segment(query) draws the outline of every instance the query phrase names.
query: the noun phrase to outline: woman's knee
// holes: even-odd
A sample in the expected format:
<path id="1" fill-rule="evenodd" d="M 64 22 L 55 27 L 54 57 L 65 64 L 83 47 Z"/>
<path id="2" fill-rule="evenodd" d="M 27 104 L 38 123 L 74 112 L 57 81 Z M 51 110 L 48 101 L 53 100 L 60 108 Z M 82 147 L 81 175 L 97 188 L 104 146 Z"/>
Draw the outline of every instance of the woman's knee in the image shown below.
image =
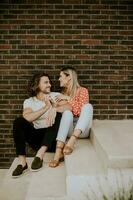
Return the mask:
<path id="1" fill-rule="evenodd" d="M 72 120 L 73 120 L 73 115 L 71 111 L 69 110 L 67 110 L 63 112 L 62 117 L 65 118 Z"/>
<path id="2" fill-rule="evenodd" d="M 85 111 L 83 110 L 91 112 L 93 115 L 93 108 L 92 104 L 88 103 L 88 104 L 83 105 L 81 109 L 81 111 Z"/>

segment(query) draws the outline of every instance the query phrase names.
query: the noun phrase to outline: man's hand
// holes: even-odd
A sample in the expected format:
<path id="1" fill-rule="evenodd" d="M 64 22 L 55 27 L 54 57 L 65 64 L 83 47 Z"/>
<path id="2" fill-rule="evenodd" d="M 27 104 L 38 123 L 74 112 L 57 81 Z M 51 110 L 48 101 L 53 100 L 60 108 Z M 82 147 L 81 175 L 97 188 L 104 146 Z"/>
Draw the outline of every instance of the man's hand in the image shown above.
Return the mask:
<path id="1" fill-rule="evenodd" d="M 50 108 L 47 119 L 47 123 L 50 127 L 51 126 L 55 123 L 56 112 L 56 109 L 54 108 L 52 108 L 51 110 Z"/>
<path id="2" fill-rule="evenodd" d="M 45 106 L 49 109 L 51 106 L 50 97 L 47 95 L 46 95 L 43 100 L 45 102 Z"/>
<path id="3" fill-rule="evenodd" d="M 57 102 L 50 97 L 49 98 L 50 102 L 53 108 L 54 106 L 54 109 L 57 105 Z"/>

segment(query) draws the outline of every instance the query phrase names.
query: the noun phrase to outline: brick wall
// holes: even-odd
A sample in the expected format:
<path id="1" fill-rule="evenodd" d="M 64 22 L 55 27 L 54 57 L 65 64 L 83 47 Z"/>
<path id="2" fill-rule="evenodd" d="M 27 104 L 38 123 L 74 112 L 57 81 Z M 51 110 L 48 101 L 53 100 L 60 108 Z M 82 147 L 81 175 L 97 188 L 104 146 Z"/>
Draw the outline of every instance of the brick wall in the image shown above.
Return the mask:
<path id="1" fill-rule="evenodd" d="M 8 167 L 15 156 L 14 146 L 12 136 L 12 123 L 15 117 L 22 113 L 22 105 L 23 101 L 27 96 L 26 91 L 28 80 L 35 71 L 43 71 L 47 72 L 51 75 L 54 86 L 54 91 L 59 85 L 58 80 L 59 70 L 64 66 L 74 66 L 78 72 L 81 84 L 89 89 L 90 93 L 90 101 L 94 107 L 94 118 L 103 119 L 133 119 L 133 54 L 133 9 L 132 0 L 1 0 L 0 3 L 0 167 Z"/>

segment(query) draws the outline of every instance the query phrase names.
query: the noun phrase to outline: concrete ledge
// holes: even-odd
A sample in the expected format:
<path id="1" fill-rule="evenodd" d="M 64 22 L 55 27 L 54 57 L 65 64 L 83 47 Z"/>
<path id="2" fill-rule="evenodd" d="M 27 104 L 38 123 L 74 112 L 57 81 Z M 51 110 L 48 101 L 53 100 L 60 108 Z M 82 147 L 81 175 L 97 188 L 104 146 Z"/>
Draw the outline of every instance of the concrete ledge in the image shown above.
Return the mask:
<path id="1" fill-rule="evenodd" d="M 110 184 L 114 185 L 118 181 L 114 178 L 117 176 L 119 182 L 121 182 L 125 176 L 124 181 L 125 185 L 127 185 L 127 180 L 132 179 L 133 181 L 133 171 L 131 167 L 133 167 L 133 120 L 94 120 L 93 123 L 90 140 L 88 139 L 79 139 L 77 142 L 76 147 L 71 155 L 65 157 L 65 163 L 61 163 L 59 167 L 53 169 L 48 166 L 49 161 L 53 158 L 53 154 L 47 153 L 44 160 L 44 167 L 38 172 L 32 172 L 29 170 L 27 174 L 17 179 L 13 179 L 11 176 L 13 170 L 17 164 L 17 157 L 13 162 L 5 177 L 0 189 L 0 198 L 3 200 L 10 200 L 11 198 L 14 200 L 80 200 L 86 200 L 86 195 L 93 200 L 94 190 L 96 196 L 97 194 L 100 200 L 101 191 L 98 190 L 98 186 L 99 180 L 106 191 L 104 192 L 109 194 L 111 196 L 110 189 L 112 186 L 110 188 Z M 30 167 L 33 158 L 28 158 L 28 163 Z M 122 177 L 118 175 L 123 174 Z"/>
<path id="2" fill-rule="evenodd" d="M 72 154 L 65 157 L 66 170 L 67 176 L 80 175 L 91 175 L 99 173 L 104 173 L 104 171 L 103 166 L 101 162 L 97 156 L 93 146 L 92 145 L 89 140 L 90 139 L 79 139 L 77 142 L 76 146 Z"/>
<path id="3" fill-rule="evenodd" d="M 59 167 L 55 168 L 51 168 L 48 166 L 49 162 L 53 157 L 54 153 L 46 153 L 44 161 L 44 165 L 42 169 L 38 172 L 34 172 L 30 171 L 30 166 L 33 159 L 34 158 L 27 158 L 29 169 L 24 175 L 18 178 L 12 178 L 12 172 L 16 167 L 18 163 L 18 158 L 15 158 L 10 168 L 5 176 L 2 185 L 1 183 L 0 194 L 0 199 L 5 200 L 11 200 L 9 199 L 18 200 L 55 200 L 56 198 L 63 199 L 65 199 L 64 198 L 66 194 L 66 185 L 65 178 L 66 180 L 65 166 L 63 162 Z"/>
<path id="4" fill-rule="evenodd" d="M 74 198 L 74 196 L 77 200 L 79 199 L 83 199 L 83 194 L 87 189 L 86 181 L 91 177 L 94 176 L 101 175 L 105 174 L 105 171 L 101 162 L 97 156 L 95 151 L 92 145 L 89 140 L 90 139 L 79 139 L 73 153 L 71 155 L 65 156 L 66 170 L 67 175 L 66 178 L 67 191 L 67 195 L 72 197 L 73 200 Z"/>
<path id="5" fill-rule="evenodd" d="M 66 178 L 65 167 L 64 163 L 62 163 L 56 168 L 51 168 L 49 167 L 49 163 L 45 163 L 43 169 L 37 172 L 32 172 L 32 176 L 30 182 L 27 194 L 25 200 L 39 199 L 42 200 L 49 198 L 50 199 L 59 197 L 58 198 L 64 197 L 66 194 L 66 181 L 65 183 Z"/>
<path id="6" fill-rule="evenodd" d="M 27 192 L 31 177 L 31 174 L 29 170 L 22 176 L 19 178 L 13 179 L 11 176 L 12 172 L 17 165 L 18 164 L 18 160 L 16 157 L 13 162 L 5 177 L 4 178 L 2 186 L 1 184 L 0 193 L 0 199 L 5 200 L 11 200 L 9 199 L 18 200 L 24 200 L 25 197 Z M 27 158 L 28 164 L 31 164 L 32 158 Z"/>
<path id="7" fill-rule="evenodd" d="M 101 158 L 103 162 L 105 167 L 109 167 L 116 168 L 116 167 L 121 168 L 128 168 L 133 167 L 133 120 L 94 120 L 91 132 L 91 141 L 94 146 L 97 153 Z"/>

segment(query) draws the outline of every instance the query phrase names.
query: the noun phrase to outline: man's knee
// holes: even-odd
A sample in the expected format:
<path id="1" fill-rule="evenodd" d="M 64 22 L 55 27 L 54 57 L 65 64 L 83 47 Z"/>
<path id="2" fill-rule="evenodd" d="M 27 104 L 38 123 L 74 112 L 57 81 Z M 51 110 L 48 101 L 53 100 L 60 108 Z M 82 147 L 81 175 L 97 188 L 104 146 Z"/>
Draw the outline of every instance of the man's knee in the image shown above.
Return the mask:
<path id="1" fill-rule="evenodd" d="M 15 127 L 20 126 L 18 127 L 23 126 L 23 124 L 24 124 L 26 120 L 22 117 L 19 117 L 15 119 L 13 123 L 14 128 Z"/>

